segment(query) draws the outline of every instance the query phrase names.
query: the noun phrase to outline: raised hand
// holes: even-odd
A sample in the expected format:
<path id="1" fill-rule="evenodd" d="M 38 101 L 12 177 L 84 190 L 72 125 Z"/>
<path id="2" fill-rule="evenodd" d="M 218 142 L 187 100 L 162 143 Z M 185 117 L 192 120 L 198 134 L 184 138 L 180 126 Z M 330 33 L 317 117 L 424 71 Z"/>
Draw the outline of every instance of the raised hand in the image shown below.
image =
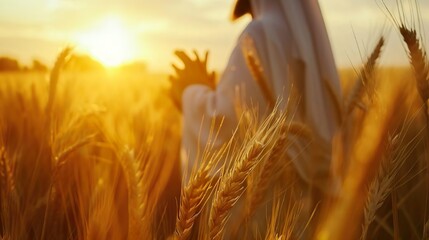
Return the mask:
<path id="1" fill-rule="evenodd" d="M 171 65 L 175 71 L 175 75 L 170 76 L 170 80 L 171 86 L 170 91 L 170 95 L 173 101 L 180 111 L 181 109 L 181 100 L 183 92 L 187 87 L 194 84 L 198 84 L 205 85 L 215 90 L 215 73 L 213 72 L 209 73 L 207 70 L 207 64 L 209 53 L 207 50 L 203 60 L 201 60 L 197 52 L 194 50 L 193 52 L 196 59 L 192 59 L 183 51 L 176 51 L 175 54 L 184 64 L 184 68 L 182 69 L 173 64 Z"/>

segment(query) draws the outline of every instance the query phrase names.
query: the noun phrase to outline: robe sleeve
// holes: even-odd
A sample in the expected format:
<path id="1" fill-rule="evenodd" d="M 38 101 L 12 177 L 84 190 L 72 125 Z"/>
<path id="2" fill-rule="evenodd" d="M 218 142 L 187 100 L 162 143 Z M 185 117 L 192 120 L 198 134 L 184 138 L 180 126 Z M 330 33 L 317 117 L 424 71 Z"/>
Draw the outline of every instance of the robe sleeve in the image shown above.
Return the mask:
<path id="1" fill-rule="evenodd" d="M 251 29 L 253 24 L 251 24 L 246 29 L 240 38 L 231 54 L 228 64 L 215 90 L 203 85 L 192 85 L 187 87 L 182 95 L 183 117 L 182 150 L 181 154 L 183 170 L 189 172 L 200 160 L 204 148 L 208 142 L 212 141 L 213 145 L 212 150 L 217 150 L 225 143 L 229 141 L 237 127 L 239 117 L 236 112 L 236 104 L 239 96 L 246 106 L 253 106 L 257 107 L 260 105 L 267 106 L 261 91 L 254 80 L 242 53 L 243 36 Z M 213 137 L 217 133 L 216 139 Z"/>

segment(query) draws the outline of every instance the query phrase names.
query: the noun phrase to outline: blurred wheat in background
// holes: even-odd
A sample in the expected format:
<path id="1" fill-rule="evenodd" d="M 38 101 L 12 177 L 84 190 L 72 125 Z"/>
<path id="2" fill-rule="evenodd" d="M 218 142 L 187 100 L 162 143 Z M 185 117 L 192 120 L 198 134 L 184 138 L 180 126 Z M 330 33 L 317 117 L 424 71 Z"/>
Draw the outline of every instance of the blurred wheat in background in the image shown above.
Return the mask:
<path id="1" fill-rule="evenodd" d="M 73 49 L 67 48 L 60 53 L 49 75 L 36 73 L 5 73 L 0 76 L 0 231 L 0 239 L 251 239 L 429 239 L 429 111 L 429 64 L 425 48 L 422 44 L 419 22 L 407 22 L 403 8 L 398 17 L 386 7 L 387 16 L 391 18 L 409 56 L 410 68 L 378 68 L 378 62 L 386 42 L 383 36 L 379 38 L 359 71 L 341 70 L 344 99 L 342 106 L 342 124 L 333 143 L 332 173 L 339 183 L 335 197 L 327 199 L 322 197 L 320 203 L 307 202 L 303 197 L 301 181 L 284 152 L 291 143 L 287 141 L 289 135 L 311 142 L 313 135 L 305 125 L 288 121 L 288 109 L 280 109 L 278 104 L 266 94 L 273 108 L 262 123 L 256 123 L 251 109 L 244 109 L 241 123 L 234 136 L 220 151 L 210 151 L 210 142 L 203 152 L 203 161 L 185 177 L 180 175 L 180 115 L 165 94 L 167 87 L 166 77 L 128 71 L 83 73 L 67 70 L 73 62 Z M 249 55 L 248 64 L 254 73 L 261 76 L 257 56 Z M 219 167 L 220 158 L 231 159 L 230 163 Z M 310 144 L 307 151 L 316 152 L 319 146 Z M 414 17 L 420 13 L 415 8 Z"/>

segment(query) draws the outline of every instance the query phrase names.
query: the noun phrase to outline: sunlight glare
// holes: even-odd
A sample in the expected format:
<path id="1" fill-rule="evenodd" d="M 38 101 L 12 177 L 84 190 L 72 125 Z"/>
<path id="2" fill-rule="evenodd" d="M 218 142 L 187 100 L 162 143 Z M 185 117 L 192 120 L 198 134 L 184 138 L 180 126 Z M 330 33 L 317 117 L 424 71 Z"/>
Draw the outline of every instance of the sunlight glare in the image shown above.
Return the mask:
<path id="1" fill-rule="evenodd" d="M 131 60 L 135 57 L 133 53 L 136 51 L 136 44 L 134 43 L 132 35 L 120 18 L 110 17 L 101 22 L 97 27 L 86 32 L 78 35 L 77 41 L 79 46 L 81 47 L 96 59 L 106 66 L 111 67 L 117 66 Z"/>

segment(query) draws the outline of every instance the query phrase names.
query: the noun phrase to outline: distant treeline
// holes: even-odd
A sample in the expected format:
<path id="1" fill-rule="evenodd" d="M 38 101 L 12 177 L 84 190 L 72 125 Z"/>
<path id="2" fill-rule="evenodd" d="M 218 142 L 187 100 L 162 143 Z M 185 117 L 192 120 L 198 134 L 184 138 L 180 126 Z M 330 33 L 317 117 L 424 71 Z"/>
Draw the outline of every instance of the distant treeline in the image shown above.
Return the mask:
<path id="1" fill-rule="evenodd" d="M 101 63 L 86 55 L 73 54 L 68 60 L 64 67 L 66 70 L 82 72 L 90 72 L 105 71 L 106 69 Z M 8 57 L 0 57 L 0 72 L 30 72 L 28 71 L 37 72 L 45 72 L 49 71 L 49 67 L 40 61 L 35 59 L 33 60 L 31 65 L 29 66 L 21 64 L 18 60 Z M 137 71 L 141 72 L 146 70 L 147 67 L 145 63 L 141 62 L 130 62 L 118 67 L 120 70 L 129 71 Z"/>
<path id="2" fill-rule="evenodd" d="M 33 60 L 31 66 L 25 66 L 19 63 L 19 61 L 15 59 L 8 57 L 0 57 L 0 72 L 8 72 L 27 71 L 31 71 L 44 72 L 48 71 L 48 67 L 40 61 L 38 60 Z"/>

